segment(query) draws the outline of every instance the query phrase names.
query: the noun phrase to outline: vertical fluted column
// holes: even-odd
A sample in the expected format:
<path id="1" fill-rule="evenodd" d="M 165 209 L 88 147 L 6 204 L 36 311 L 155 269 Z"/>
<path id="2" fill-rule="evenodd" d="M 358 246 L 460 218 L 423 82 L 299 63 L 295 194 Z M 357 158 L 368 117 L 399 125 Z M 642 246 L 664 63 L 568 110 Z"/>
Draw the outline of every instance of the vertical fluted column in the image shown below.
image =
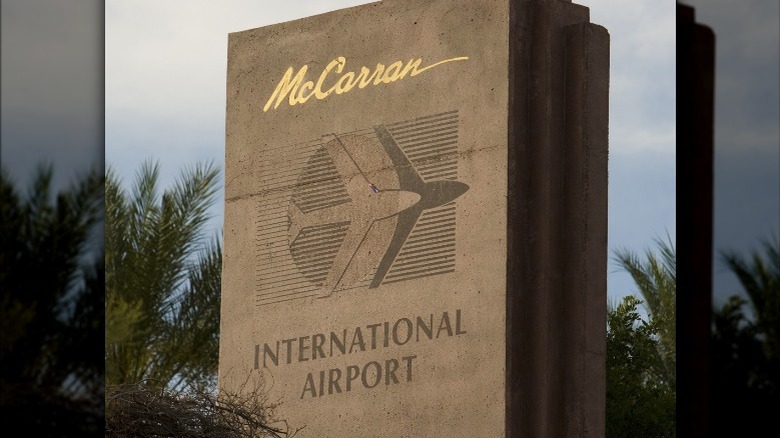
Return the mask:
<path id="1" fill-rule="evenodd" d="M 507 436 L 604 436 L 605 373 L 604 369 L 606 293 L 607 145 L 609 54 L 609 37 L 604 28 L 588 23 L 588 8 L 562 1 L 518 1 L 511 4 L 510 20 L 509 153 L 510 168 L 509 181 L 507 328 Z"/>

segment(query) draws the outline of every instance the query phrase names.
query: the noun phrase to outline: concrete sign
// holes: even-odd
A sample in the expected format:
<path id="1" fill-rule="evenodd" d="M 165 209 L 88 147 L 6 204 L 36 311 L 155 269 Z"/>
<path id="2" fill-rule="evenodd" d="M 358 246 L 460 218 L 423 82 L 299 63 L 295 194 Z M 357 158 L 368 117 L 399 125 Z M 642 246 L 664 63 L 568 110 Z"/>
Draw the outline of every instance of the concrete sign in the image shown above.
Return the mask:
<path id="1" fill-rule="evenodd" d="M 522 315 L 507 308 L 525 281 L 509 271 L 517 260 L 509 253 L 531 237 L 507 229 L 524 217 L 513 210 L 535 207 L 514 205 L 527 188 L 512 188 L 512 169 L 537 166 L 521 153 L 528 138 L 513 131 L 529 107 L 533 90 L 532 61 L 519 59 L 531 53 L 530 47 L 515 47 L 512 38 L 532 38 L 521 23 L 532 24 L 530 4 L 519 7 L 507 1 L 481 2 L 462 0 L 389 0 L 229 35 L 227 90 L 224 254 L 219 387 L 238 391 L 245 385 L 263 385 L 271 401 L 280 403 L 276 413 L 302 436 L 471 436 L 504 436 L 523 427 L 515 425 L 510 409 L 521 408 L 510 396 L 512 373 L 521 373 L 524 366 L 512 361 L 513 339 L 530 339 L 535 334 L 512 332 L 508 324 Z M 604 172 L 603 223 L 590 225 L 606 232 L 606 176 Z M 579 16 L 588 9 L 566 3 Z M 538 286 L 528 285 L 526 294 L 537 294 Z"/>

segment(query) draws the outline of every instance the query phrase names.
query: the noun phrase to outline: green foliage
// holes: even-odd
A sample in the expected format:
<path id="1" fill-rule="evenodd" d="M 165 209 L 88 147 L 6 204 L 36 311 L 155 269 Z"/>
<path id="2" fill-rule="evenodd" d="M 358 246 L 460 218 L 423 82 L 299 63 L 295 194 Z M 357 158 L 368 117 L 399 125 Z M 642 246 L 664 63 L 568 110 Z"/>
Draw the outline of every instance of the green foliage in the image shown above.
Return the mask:
<path id="1" fill-rule="evenodd" d="M 668 379 L 668 375 L 658 352 L 658 323 L 654 321 L 649 322 L 643 321 L 637 311 L 637 307 L 641 302 L 633 296 L 627 296 L 616 308 L 608 310 L 607 355 L 606 361 L 607 377 L 606 437 L 675 437 L 675 390 L 674 383 Z"/>
<path id="2" fill-rule="evenodd" d="M 92 171 L 79 178 L 67 189 L 52 196 L 52 166 L 40 166 L 26 195 L 20 195 L 5 168 L 0 171 L 0 296 L 0 311 L 3 316 L 0 326 L 0 403 L 7 423 L 21 425 L 27 433 L 37 436 L 82 436 L 101 427 L 104 385 L 102 352 L 104 279 L 101 248 L 90 238 L 102 219 L 103 178 L 100 172 Z"/>
<path id="3" fill-rule="evenodd" d="M 134 185 L 128 191 L 123 187 L 114 170 L 109 166 L 106 176 L 106 379 L 109 386 L 139 383 L 179 390 L 213 387 L 218 356 L 219 302 L 222 254 L 219 235 L 204 243 L 203 228 L 209 218 L 207 211 L 214 201 L 219 175 L 218 169 L 210 164 L 186 168 L 173 186 L 159 193 L 159 166 L 146 161 L 137 173 Z"/>
<path id="4" fill-rule="evenodd" d="M 643 301 L 633 295 L 629 295 L 615 308 L 608 308 L 607 357 L 606 361 L 607 379 L 606 437 L 675 437 L 676 413 L 676 256 L 673 244 L 668 241 L 656 240 L 660 256 L 648 249 L 643 262 L 634 252 L 623 249 L 615 252 L 615 260 L 620 267 L 630 274 L 637 286 Z M 637 311 L 639 304 L 643 303 L 649 320 L 643 320 Z"/>
<path id="5" fill-rule="evenodd" d="M 737 295 L 731 296 L 721 308 L 714 310 L 711 351 L 712 407 L 712 430 L 716 436 L 765 436 L 766 431 L 776 428 L 776 416 L 780 409 L 780 346 L 777 341 L 780 330 L 780 239 L 762 241 L 762 251 L 754 251 L 748 260 L 733 251 L 721 253 L 723 262 L 737 276 L 747 295 L 748 301 Z M 753 316 L 747 316 L 743 310 L 748 306 Z"/>
<path id="6" fill-rule="evenodd" d="M 627 250 L 618 250 L 615 254 L 615 259 L 620 267 L 630 274 L 637 286 L 639 293 L 643 299 L 649 318 L 658 329 L 658 352 L 663 365 L 666 378 L 674 384 L 676 377 L 676 257 L 674 247 L 671 241 L 667 236 L 667 241 L 656 239 L 656 243 L 660 252 L 660 257 L 650 250 L 645 253 L 646 261 L 642 262 L 637 255 Z"/>

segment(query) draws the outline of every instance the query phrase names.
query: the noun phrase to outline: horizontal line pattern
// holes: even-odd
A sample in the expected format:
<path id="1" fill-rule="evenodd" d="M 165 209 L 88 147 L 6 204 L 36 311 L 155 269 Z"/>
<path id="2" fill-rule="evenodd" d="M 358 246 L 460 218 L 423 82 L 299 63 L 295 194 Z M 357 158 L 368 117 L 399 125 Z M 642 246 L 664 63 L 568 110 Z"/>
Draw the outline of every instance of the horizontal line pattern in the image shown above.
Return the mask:
<path id="1" fill-rule="evenodd" d="M 311 163 L 313 154 L 322 149 L 322 140 L 318 140 L 284 147 L 284 154 L 275 149 L 261 160 L 260 179 L 258 183 L 261 189 L 257 203 L 256 230 L 255 305 L 260 306 L 317 295 L 317 288 L 298 269 L 290 251 L 288 232 L 289 225 L 288 212 L 294 193 L 294 189 L 299 182 L 300 176 L 305 167 Z"/>
<path id="2" fill-rule="evenodd" d="M 440 180 L 444 179 L 451 180 L 457 179 L 458 123 L 458 110 L 438 114 L 386 125 L 388 129 L 397 143 L 424 181 Z"/>
<path id="3" fill-rule="evenodd" d="M 383 283 L 392 283 L 453 272 L 455 265 L 455 207 L 454 201 L 443 206 L 424 211 L 394 262 Z"/>
<path id="4" fill-rule="evenodd" d="M 262 159 L 256 230 L 256 305 L 260 306 L 315 296 L 326 279 L 349 227 L 349 222 L 321 225 L 303 228 L 291 244 L 288 235 L 289 222 L 288 211 L 292 202 L 304 213 L 352 202 L 343 183 L 323 144 L 331 139 L 326 135 L 318 140 L 275 149 L 269 159 Z M 455 206 L 453 202 L 444 206 L 424 211 L 395 260 L 383 283 L 392 283 L 453 272 L 455 268 Z M 457 179 L 458 123 L 458 111 L 456 110 L 385 125 L 397 143 L 424 181 Z M 368 288 L 375 274 L 375 270 L 348 289 Z M 373 129 L 362 129 L 352 134 L 373 135 Z"/>
<path id="5" fill-rule="evenodd" d="M 350 222 L 332 223 L 302 229 L 300 233 L 290 247 L 290 252 L 300 271 L 309 281 L 317 286 L 321 286 L 326 278 L 349 227 Z"/>
<path id="6" fill-rule="evenodd" d="M 292 200 L 302 212 L 307 213 L 324 208 L 328 208 L 350 202 L 351 199 L 332 160 L 324 148 L 320 148 L 308 161 L 293 192 Z"/>
<path id="7" fill-rule="evenodd" d="M 316 295 L 316 288 L 297 268 L 289 248 L 288 227 L 288 209 L 292 194 L 290 190 L 280 190 L 272 192 L 266 192 L 258 202 L 258 213 L 256 227 L 256 258 L 258 262 L 255 271 L 256 292 L 255 299 L 255 304 L 259 306 Z"/>
<path id="8" fill-rule="evenodd" d="M 453 202 L 444 206 L 423 212 L 382 283 L 394 283 L 424 277 L 454 272 L 455 266 L 455 207 Z M 456 110 L 388 125 L 388 129 L 402 150 L 424 181 L 457 180 L 458 124 L 458 111 Z"/>

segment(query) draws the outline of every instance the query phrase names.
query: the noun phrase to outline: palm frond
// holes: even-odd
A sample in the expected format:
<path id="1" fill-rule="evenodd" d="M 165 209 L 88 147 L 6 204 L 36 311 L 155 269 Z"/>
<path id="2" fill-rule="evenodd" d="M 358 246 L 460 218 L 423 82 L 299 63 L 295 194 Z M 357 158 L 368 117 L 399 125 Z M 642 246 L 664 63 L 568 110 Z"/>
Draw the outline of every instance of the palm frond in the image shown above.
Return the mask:
<path id="1" fill-rule="evenodd" d="M 146 161 L 139 169 L 131 191 L 124 191 L 111 166 L 107 175 L 107 222 L 107 270 L 107 298 L 118 309 L 131 309 L 135 327 L 142 323 L 146 330 L 131 329 L 132 337 L 123 339 L 119 336 L 110 336 L 112 342 L 107 345 L 107 372 L 110 367 L 111 385 L 145 381 L 170 386 L 183 379 L 186 386 L 210 373 L 214 374 L 217 353 L 219 288 L 221 275 L 221 245 L 216 237 L 211 243 L 204 242 L 204 228 L 210 218 L 208 212 L 215 199 L 220 172 L 215 164 L 207 163 L 184 168 L 174 184 L 160 193 L 158 164 Z M 130 321 L 112 321 L 119 328 L 130 325 Z"/>
<path id="2" fill-rule="evenodd" d="M 673 243 L 667 234 L 667 240 L 655 239 L 660 256 L 654 251 L 649 249 L 645 251 L 643 261 L 633 252 L 624 248 L 615 251 L 613 260 L 633 278 L 651 322 L 657 327 L 658 345 L 658 354 L 669 379 L 674 382 L 676 371 L 676 257 Z"/>

